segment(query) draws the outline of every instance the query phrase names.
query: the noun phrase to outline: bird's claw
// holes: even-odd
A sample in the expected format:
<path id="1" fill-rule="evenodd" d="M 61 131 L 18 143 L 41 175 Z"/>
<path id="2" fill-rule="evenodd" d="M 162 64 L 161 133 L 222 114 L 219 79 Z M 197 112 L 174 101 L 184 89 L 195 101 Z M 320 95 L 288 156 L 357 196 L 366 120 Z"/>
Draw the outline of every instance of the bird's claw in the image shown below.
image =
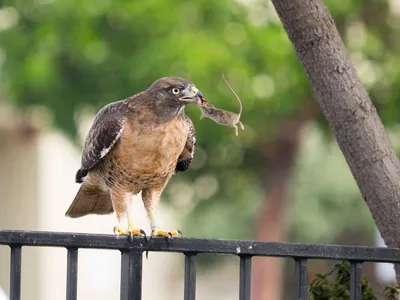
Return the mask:
<path id="1" fill-rule="evenodd" d="M 174 230 L 170 232 L 164 231 L 157 228 L 153 228 L 149 239 L 148 241 L 148 245 L 150 246 L 149 242 L 153 239 L 152 238 L 157 236 L 160 237 L 166 237 L 168 240 L 174 237 L 174 236 L 178 236 L 183 237 L 183 235 L 181 231 L 179 230 Z M 146 254 L 146 259 L 148 259 L 148 253 L 149 251 L 147 249 Z"/>
<path id="2" fill-rule="evenodd" d="M 168 239 L 174 238 L 172 237 L 177 236 L 183 237 L 183 235 L 181 231 L 180 230 L 166 231 L 161 230 L 157 228 L 153 228 L 152 231 L 151 237 L 157 236 L 169 238 Z"/>
<path id="3" fill-rule="evenodd" d="M 113 229 L 114 234 L 117 235 L 122 235 L 123 231 L 119 226 L 114 226 Z"/>
<path id="4" fill-rule="evenodd" d="M 134 236 L 132 230 L 128 230 L 128 235 L 130 243 L 131 242 L 133 242 L 133 238 Z M 147 236 L 144 230 L 140 229 L 139 230 L 141 234 L 141 235 L 140 235 L 139 234 L 135 236 L 140 236 L 142 235 L 145 239 L 145 240 L 147 244 Z"/>
<path id="5" fill-rule="evenodd" d="M 131 241 L 133 241 L 133 237 L 136 236 L 142 236 L 146 237 L 146 234 L 144 230 L 142 229 L 138 229 L 130 228 L 126 230 L 121 229 L 119 226 L 115 226 L 113 229 L 115 235 L 119 235 L 128 236 Z"/>

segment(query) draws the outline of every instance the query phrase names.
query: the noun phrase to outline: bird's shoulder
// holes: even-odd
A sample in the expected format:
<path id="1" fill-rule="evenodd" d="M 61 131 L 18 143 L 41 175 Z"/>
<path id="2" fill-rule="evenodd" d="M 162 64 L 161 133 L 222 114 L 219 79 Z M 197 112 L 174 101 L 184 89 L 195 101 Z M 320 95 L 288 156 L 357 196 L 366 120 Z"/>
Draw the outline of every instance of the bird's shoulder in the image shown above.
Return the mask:
<path id="1" fill-rule="evenodd" d="M 126 105 L 126 100 L 121 100 L 109 104 L 100 109 L 95 117 L 92 125 L 87 135 L 83 149 L 82 155 L 81 168 L 87 170 L 89 170 L 95 166 L 112 148 L 118 140 L 123 130 L 125 121 L 124 112 Z"/>

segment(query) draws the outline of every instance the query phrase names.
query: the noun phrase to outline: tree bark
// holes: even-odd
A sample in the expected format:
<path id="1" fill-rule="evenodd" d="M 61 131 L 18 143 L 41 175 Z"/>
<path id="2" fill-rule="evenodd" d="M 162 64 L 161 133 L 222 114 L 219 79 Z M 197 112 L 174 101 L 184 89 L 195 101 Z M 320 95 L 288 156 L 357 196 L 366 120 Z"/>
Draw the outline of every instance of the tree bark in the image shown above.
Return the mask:
<path id="1" fill-rule="evenodd" d="M 387 246 L 400 248 L 400 164 L 386 132 L 374 106 L 371 101 L 366 90 L 360 81 L 329 12 L 321 0 L 271 0 L 284 26 L 311 83 L 318 102 L 343 153 L 366 203 Z M 397 279 L 400 283 L 400 269 L 396 266 Z"/>

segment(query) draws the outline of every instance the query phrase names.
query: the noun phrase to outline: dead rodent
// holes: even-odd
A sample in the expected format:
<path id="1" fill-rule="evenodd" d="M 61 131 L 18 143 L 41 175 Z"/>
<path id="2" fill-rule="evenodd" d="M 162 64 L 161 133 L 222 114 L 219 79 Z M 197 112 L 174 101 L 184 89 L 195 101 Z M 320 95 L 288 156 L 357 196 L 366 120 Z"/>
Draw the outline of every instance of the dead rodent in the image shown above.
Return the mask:
<path id="1" fill-rule="evenodd" d="M 242 112 L 242 104 L 238 96 L 233 89 L 229 84 L 223 75 L 222 75 L 225 82 L 238 101 L 240 106 L 240 110 L 238 114 L 228 111 L 221 109 L 216 108 L 205 99 L 203 97 L 198 105 L 201 111 L 200 119 L 206 117 L 212 120 L 221 125 L 227 126 L 235 128 L 236 136 L 238 136 L 238 129 L 237 125 L 239 125 L 243 131 L 244 130 L 244 126 L 240 120 Z"/>

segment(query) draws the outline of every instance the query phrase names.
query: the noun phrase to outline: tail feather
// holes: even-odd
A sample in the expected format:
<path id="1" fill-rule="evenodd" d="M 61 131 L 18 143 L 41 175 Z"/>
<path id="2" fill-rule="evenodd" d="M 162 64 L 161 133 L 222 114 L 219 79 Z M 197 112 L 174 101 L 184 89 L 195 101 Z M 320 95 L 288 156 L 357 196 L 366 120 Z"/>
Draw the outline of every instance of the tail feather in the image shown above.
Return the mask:
<path id="1" fill-rule="evenodd" d="M 113 213 L 113 208 L 109 192 L 105 192 L 95 187 L 86 186 L 84 183 L 80 188 L 75 197 L 72 203 L 68 209 L 65 215 L 72 218 L 76 218 L 84 216 L 90 214 L 98 214 L 100 215 Z"/>

